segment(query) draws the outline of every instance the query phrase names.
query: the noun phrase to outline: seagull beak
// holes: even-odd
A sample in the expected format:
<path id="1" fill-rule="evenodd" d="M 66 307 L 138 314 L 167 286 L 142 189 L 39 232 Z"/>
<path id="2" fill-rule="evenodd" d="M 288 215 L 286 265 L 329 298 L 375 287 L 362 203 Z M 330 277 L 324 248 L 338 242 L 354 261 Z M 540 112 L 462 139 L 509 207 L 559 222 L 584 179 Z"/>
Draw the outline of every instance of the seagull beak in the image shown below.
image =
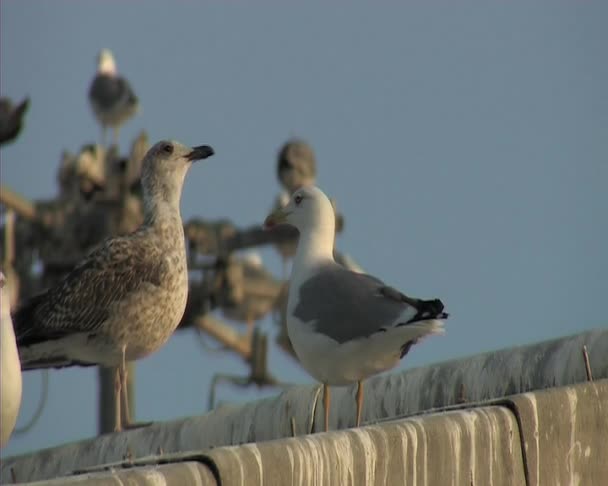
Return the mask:
<path id="1" fill-rule="evenodd" d="M 207 145 L 200 145 L 202 146 L 193 147 L 192 150 L 186 157 L 189 161 L 195 161 L 205 159 L 215 154 L 213 148 Z"/>
<path id="2" fill-rule="evenodd" d="M 283 208 L 279 208 L 274 211 L 269 215 L 266 218 L 263 225 L 265 229 L 270 229 L 276 226 L 281 224 L 286 223 L 287 218 L 291 212 L 287 211 Z"/>

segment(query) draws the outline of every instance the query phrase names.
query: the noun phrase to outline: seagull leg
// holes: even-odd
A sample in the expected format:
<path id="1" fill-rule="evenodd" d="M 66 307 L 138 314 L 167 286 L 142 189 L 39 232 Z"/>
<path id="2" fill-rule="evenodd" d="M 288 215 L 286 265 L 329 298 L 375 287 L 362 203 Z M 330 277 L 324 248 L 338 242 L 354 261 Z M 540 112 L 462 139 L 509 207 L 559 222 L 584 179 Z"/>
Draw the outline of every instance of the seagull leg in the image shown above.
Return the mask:
<path id="1" fill-rule="evenodd" d="M 128 375 L 126 363 L 126 345 L 123 345 L 122 350 L 122 358 L 121 363 L 119 368 L 121 376 L 121 384 L 122 392 L 121 397 L 124 408 L 124 424 L 125 428 L 129 428 L 132 424 L 131 422 L 129 405 L 128 394 L 128 383 L 127 381 Z"/>
<path id="2" fill-rule="evenodd" d="M 126 359 L 126 345 L 124 345 L 122 349 L 121 374 L 122 401 L 124 410 L 123 415 L 124 416 L 123 425 L 124 429 L 132 429 L 141 427 L 145 427 L 152 424 L 152 422 L 131 422 L 128 392 L 128 371 Z"/>
<path id="3" fill-rule="evenodd" d="M 356 403 L 357 407 L 356 408 L 357 412 L 356 413 L 356 427 L 360 427 L 362 409 L 363 401 L 363 385 L 361 380 L 357 381 L 358 387 L 357 385 Z"/>
<path id="4" fill-rule="evenodd" d="M 330 390 L 329 386 L 325 383 L 323 385 L 324 394 L 323 398 L 325 417 L 324 426 L 325 424 L 325 432 L 327 432 L 329 427 L 329 418 L 330 396 Z"/>
<path id="5" fill-rule="evenodd" d="M 122 386 L 121 379 L 120 367 L 116 367 L 115 372 L 115 384 L 114 388 L 115 392 L 115 424 L 114 431 L 119 433 L 122 429 L 121 416 L 121 390 Z"/>

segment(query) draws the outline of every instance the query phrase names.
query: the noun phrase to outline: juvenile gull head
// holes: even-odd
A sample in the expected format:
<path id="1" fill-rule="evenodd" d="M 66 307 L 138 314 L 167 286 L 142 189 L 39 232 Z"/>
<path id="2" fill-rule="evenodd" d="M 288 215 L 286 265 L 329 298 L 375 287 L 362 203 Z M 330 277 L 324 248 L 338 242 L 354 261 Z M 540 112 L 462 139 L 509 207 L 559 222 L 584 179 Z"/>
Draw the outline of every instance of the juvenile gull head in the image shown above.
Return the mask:
<path id="1" fill-rule="evenodd" d="M 179 203 L 186 174 L 193 162 L 206 159 L 215 153 L 209 145 L 203 145 L 191 148 L 173 140 L 163 140 L 151 147 L 145 156 L 142 165 L 142 178 L 141 178 L 146 216 L 152 216 L 152 212 L 168 206 L 173 209 L 179 210 Z"/>

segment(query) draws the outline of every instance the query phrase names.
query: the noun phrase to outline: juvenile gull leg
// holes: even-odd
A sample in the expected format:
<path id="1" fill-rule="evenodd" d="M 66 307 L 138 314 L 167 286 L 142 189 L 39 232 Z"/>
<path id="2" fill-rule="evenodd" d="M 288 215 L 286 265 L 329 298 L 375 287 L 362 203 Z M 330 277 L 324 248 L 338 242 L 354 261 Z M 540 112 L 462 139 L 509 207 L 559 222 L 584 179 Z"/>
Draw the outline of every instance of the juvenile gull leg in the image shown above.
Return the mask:
<path id="1" fill-rule="evenodd" d="M 115 382 L 114 386 L 115 394 L 115 424 L 114 431 L 119 433 L 122 429 L 121 416 L 121 380 L 120 367 L 116 367 L 115 372 Z"/>
<path id="2" fill-rule="evenodd" d="M 121 380 L 121 395 L 116 397 L 117 400 L 121 400 L 123 405 L 124 413 L 123 411 L 124 419 L 124 428 L 128 428 L 132 426 L 130 414 L 128 395 L 127 367 L 126 364 L 126 345 L 122 345 L 122 358 L 121 363 L 119 367 L 119 372 Z"/>
<path id="3" fill-rule="evenodd" d="M 357 388 L 356 401 L 356 426 L 358 427 L 360 426 L 361 416 L 363 401 L 363 388 L 362 381 L 360 380 L 356 383 L 358 384 Z"/>
<path id="4" fill-rule="evenodd" d="M 329 420 L 330 395 L 330 389 L 328 385 L 324 383 L 323 386 L 324 394 L 323 398 L 325 417 L 324 423 L 325 427 L 325 432 L 328 432 Z"/>
<path id="5" fill-rule="evenodd" d="M 123 346 L 122 351 L 122 360 L 120 368 L 122 394 L 121 395 L 122 403 L 124 412 L 123 413 L 124 418 L 123 423 L 123 429 L 131 429 L 151 425 L 152 422 L 133 422 L 130 416 L 130 411 L 128 394 L 128 371 L 126 359 L 126 346 Z"/>

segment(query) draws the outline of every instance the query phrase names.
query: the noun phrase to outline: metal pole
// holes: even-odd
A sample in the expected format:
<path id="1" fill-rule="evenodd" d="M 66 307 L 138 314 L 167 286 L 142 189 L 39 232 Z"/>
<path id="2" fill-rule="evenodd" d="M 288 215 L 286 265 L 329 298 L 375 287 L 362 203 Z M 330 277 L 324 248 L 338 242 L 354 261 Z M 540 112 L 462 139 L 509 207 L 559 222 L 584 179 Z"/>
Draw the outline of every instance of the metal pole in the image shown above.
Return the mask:
<path id="1" fill-rule="evenodd" d="M 115 378 L 116 368 L 108 368 L 99 366 L 98 369 L 99 397 L 98 414 L 98 434 L 112 433 L 115 428 L 115 401 L 117 398 L 115 395 Z M 131 419 L 135 422 L 135 366 L 133 362 L 128 362 L 127 367 L 128 374 L 127 377 L 128 382 L 127 385 L 130 414 Z"/>

